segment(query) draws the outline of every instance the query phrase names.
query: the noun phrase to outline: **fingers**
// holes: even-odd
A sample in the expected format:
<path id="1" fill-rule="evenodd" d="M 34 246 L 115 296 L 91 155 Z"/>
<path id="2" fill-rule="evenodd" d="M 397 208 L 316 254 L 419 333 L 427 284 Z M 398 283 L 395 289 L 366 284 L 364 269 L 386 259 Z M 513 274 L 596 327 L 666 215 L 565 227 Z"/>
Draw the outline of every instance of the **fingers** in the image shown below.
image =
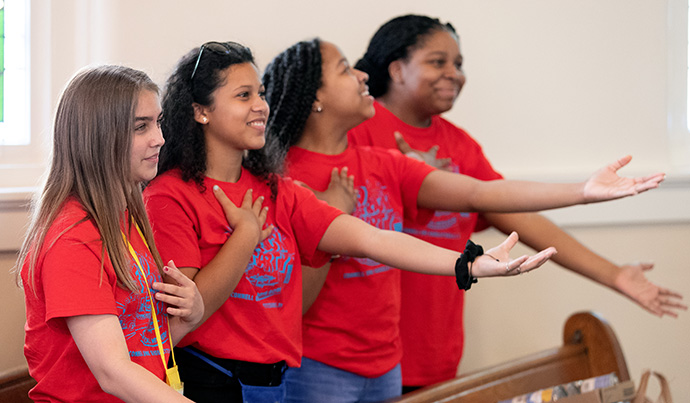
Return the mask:
<path id="1" fill-rule="evenodd" d="M 635 181 L 638 182 L 644 182 L 655 181 L 659 183 L 664 181 L 665 179 L 666 174 L 664 173 L 654 173 L 656 174 L 649 175 L 645 177 L 636 178 Z"/>
<path id="2" fill-rule="evenodd" d="M 355 194 L 354 185 L 354 175 L 349 175 L 348 168 L 349 167 L 343 167 L 341 171 L 340 172 L 340 180 L 342 185 L 346 188 L 349 193 L 354 194 Z"/>
<path id="3" fill-rule="evenodd" d="M 649 271 L 653 269 L 654 268 L 654 264 L 652 263 L 640 263 L 636 266 L 639 266 L 642 271 Z"/>
<path id="4" fill-rule="evenodd" d="M 513 231 L 499 247 L 503 248 L 507 248 L 506 251 L 509 252 L 517 243 L 519 239 L 517 232 Z"/>
<path id="5" fill-rule="evenodd" d="M 174 281 L 176 285 L 190 284 L 193 281 L 183 273 L 177 268 L 172 260 L 170 260 L 163 269 L 165 275 L 169 278 Z M 166 284 L 164 283 L 157 283 L 157 282 L 153 284 L 154 289 L 160 290 L 162 289 L 156 285 L 159 284 Z"/>
<path id="6" fill-rule="evenodd" d="M 662 318 L 664 315 L 673 317 L 677 319 L 679 310 L 687 310 L 688 307 L 672 298 L 658 297 L 651 305 L 649 309 L 652 313 Z"/>
<path id="7" fill-rule="evenodd" d="M 451 158 L 442 158 L 436 160 L 438 164 L 438 168 L 442 170 L 449 171 L 451 171 L 451 162 L 452 162 Z"/>
<path id="8" fill-rule="evenodd" d="M 227 213 L 228 209 L 237 208 L 227 196 L 223 190 L 217 185 L 213 185 L 213 191 L 214 195 L 219 203 L 220 203 L 224 211 Z"/>
<path id="9" fill-rule="evenodd" d="M 270 224 L 272 225 L 267 226 L 266 228 L 262 229 L 259 242 L 263 242 L 264 240 L 268 238 L 274 229 L 274 225 Z"/>
<path id="10" fill-rule="evenodd" d="M 625 166 L 632 160 L 632 156 L 628 155 L 625 156 L 620 158 L 609 166 L 615 171 L 617 171 Z"/>
<path id="11" fill-rule="evenodd" d="M 404 154 L 406 154 L 414 151 L 404 139 L 401 133 L 397 131 L 393 133 L 399 150 Z"/>
<path id="12" fill-rule="evenodd" d="M 557 252 L 555 248 L 550 247 L 530 257 L 527 257 L 524 262 L 517 267 L 520 271 L 516 270 L 510 274 L 518 274 L 525 273 L 538 268 L 552 258 Z"/>
<path id="13" fill-rule="evenodd" d="M 662 295 L 675 298 L 682 299 L 683 299 L 683 296 L 679 293 L 668 289 L 660 288 L 659 289 L 659 294 Z"/>
<path id="14" fill-rule="evenodd" d="M 641 193 L 648 190 L 658 188 L 660 183 L 663 179 L 663 177 L 659 177 L 661 178 L 656 178 L 645 182 L 643 183 L 636 183 L 634 187 L 635 192 L 640 193 Z"/>
<path id="15" fill-rule="evenodd" d="M 172 284 L 157 282 L 153 283 L 153 288 L 157 291 L 153 297 L 157 300 L 163 302 L 168 305 L 166 312 L 171 315 L 180 317 L 187 321 L 196 321 L 200 320 L 203 314 L 203 301 L 199 293 L 195 283 L 180 271 L 171 259 L 163 269 L 164 273 L 172 279 L 177 284 Z"/>
<path id="16" fill-rule="evenodd" d="M 253 194 L 253 189 L 248 189 L 245 193 L 243 200 L 240 207 L 243 208 L 249 208 L 252 206 Z"/>
<path id="17" fill-rule="evenodd" d="M 188 290 L 195 283 L 181 272 L 177 268 L 171 259 L 163 269 L 164 273 L 175 282 L 173 283 L 153 282 L 152 287 L 158 292 L 155 294 L 155 298 L 170 305 L 178 306 L 184 304 L 184 299 L 194 294 Z"/>
<path id="18" fill-rule="evenodd" d="M 259 242 L 264 241 L 273 232 L 274 226 L 272 223 L 264 228 L 267 218 L 269 209 L 267 206 L 263 208 L 258 216 L 259 224 L 259 228 L 261 228 L 261 233 Z"/>
<path id="19" fill-rule="evenodd" d="M 340 180 L 342 171 L 346 171 L 346 167 L 342 169 L 340 174 L 339 175 L 338 168 L 336 167 L 334 167 L 331 172 L 331 175 L 330 184 L 332 184 L 336 183 Z"/>
<path id="20" fill-rule="evenodd" d="M 262 208 L 264 200 L 264 196 L 259 196 L 253 203 L 251 207 L 252 210 L 257 217 L 260 217 L 261 213 L 263 213 L 263 210 L 267 210 L 269 208 L 267 207 Z"/>

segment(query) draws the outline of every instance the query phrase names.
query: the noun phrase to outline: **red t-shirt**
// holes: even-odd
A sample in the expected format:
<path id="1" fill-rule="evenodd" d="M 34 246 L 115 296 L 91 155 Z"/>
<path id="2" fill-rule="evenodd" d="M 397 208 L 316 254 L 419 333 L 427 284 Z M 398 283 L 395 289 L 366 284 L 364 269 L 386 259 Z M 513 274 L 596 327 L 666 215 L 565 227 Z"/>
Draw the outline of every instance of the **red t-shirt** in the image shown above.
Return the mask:
<path id="1" fill-rule="evenodd" d="M 132 361 L 144 367 L 161 379 L 165 380 L 165 370 L 160 356 L 151 313 L 151 304 L 138 268 L 132 258 L 131 274 L 143 291 L 136 294 L 117 285 L 117 278 L 107 253 L 101 270 L 101 243 L 99 231 L 89 219 L 75 225 L 87 215 L 77 200 L 69 199 L 64 205 L 49 230 L 39 253 L 33 285 L 28 277 L 28 259 L 21 274 L 25 288 L 26 316 L 24 351 L 31 375 L 38 383 L 29 393 L 29 398 L 38 401 L 85 402 L 120 402 L 117 398 L 104 392 L 91 372 L 78 349 L 65 322 L 65 318 L 82 315 L 113 314 L 119 318 Z M 137 231 L 133 226 L 129 236 L 145 272 L 148 285 L 162 281 L 154 260 Z M 166 360 L 170 353 L 167 315 L 163 303 L 154 299 Z"/>
<path id="2" fill-rule="evenodd" d="M 301 263 L 318 267 L 326 263 L 331 256 L 317 250 L 318 244 L 329 225 L 341 212 L 316 199 L 313 193 L 285 179 L 279 180 L 276 202 L 272 201 L 270 188 L 243 168 L 239 182 L 231 183 L 205 178 L 206 191 L 202 191 L 194 181 L 183 182 L 177 170 L 165 172 L 151 182 L 144 192 L 145 199 L 157 246 L 164 260 L 173 259 L 178 267 L 192 267 L 201 269 L 213 259 L 232 233 L 222 209 L 212 192 L 212 187 L 217 184 L 236 205 L 240 206 L 247 189 L 253 189 L 253 197 L 265 196 L 264 206 L 269 207 L 266 225 L 273 224 L 275 228 L 270 236 L 258 245 L 242 278 L 228 300 L 197 329 L 186 336 L 178 345 L 185 346 L 190 345 L 216 357 L 262 363 L 273 363 L 286 359 L 288 366 L 299 366 L 302 354 L 301 316 L 302 306 L 302 282 Z"/>
<path id="3" fill-rule="evenodd" d="M 367 377 L 381 376 L 399 363 L 402 353 L 399 333 L 400 299 L 399 279 L 400 271 L 368 259 L 342 257 L 332 262 L 326 282 L 315 302 L 303 318 L 304 340 L 304 356 L 335 367 Z M 402 231 L 403 219 L 425 222 L 431 218 L 433 211 L 417 209 L 417 196 L 423 180 L 434 169 L 419 161 L 404 157 L 400 153 L 366 147 L 349 147 L 340 155 L 324 155 L 293 146 L 287 155 L 287 175 L 308 185 L 319 192 L 325 190 L 329 184 L 333 167 L 348 167 L 348 173 L 354 176 L 358 197 L 357 205 L 353 215 L 378 228 L 389 230 Z"/>
<path id="4" fill-rule="evenodd" d="M 401 274 L 401 290 L 402 298 L 400 328 L 403 345 L 402 372 L 403 384 L 413 386 L 427 385 L 455 377 L 462 352 L 464 340 L 462 312 L 463 308 L 464 292 L 458 290 L 453 277 L 427 275 L 404 271 Z M 493 180 L 503 178 L 493 168 L 484 155 L 480 145 L 463 130 L 439 116 L 432 117 L 431 124 L 428 128 L 417 128 L 404 123 L 379 103 L 375 102 L 376 115 L 351 130 L 348 137 L 352 144 L 374 146 L 398 150 L 393 132 L 398 131 L 412 148 L 425 151 L 435 145 L 439 146 L 437 158 L 451 158 L 451 168 L 453 172 L 460 173 L 482 180 Z M 486 225 L 476 213 L 437 212 L 434 218 L 426 225 L 405 221 L 403 231 L 428 242 L 450 249 L 462 251 L 472 232 L 486 228 Z"/>

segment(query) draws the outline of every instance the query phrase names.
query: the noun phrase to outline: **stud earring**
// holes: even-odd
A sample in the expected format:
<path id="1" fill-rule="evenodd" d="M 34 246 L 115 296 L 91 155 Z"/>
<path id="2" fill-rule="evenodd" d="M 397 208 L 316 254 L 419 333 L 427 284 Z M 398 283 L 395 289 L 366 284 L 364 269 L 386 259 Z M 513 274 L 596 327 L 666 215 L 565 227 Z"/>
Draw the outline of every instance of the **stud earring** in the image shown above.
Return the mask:
<path id="1" fill-rule="evenodd" d="M 322 112 L 322 107 L 318 106 L 313 110 L 318 113 Z"/>
<path id="2" fill-rule="evenodd" d="M 202 119 L 203 123 L 207 123 L 207 119 L 208 120 L 206 117 L 202 117 Z"/>

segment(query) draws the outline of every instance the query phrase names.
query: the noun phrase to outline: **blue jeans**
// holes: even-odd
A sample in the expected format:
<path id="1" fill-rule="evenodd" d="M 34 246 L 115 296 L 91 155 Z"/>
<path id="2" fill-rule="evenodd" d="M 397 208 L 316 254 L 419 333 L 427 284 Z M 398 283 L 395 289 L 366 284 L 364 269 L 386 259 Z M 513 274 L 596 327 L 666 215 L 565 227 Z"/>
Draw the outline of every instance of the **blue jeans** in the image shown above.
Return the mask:
<path id="1" fill-rule="evenodd" d="M 376 378 L 368 378 L 321 363 L 304 357 L 300 368 L 289 367 L 284 375 L 284 381 L 287 390 L 286 403 L 319 403 L 323 402 L 336 403 L 376 402 L 402 395 L 402 382 L 400 364 L 396 365 L 392 370 Z"/>

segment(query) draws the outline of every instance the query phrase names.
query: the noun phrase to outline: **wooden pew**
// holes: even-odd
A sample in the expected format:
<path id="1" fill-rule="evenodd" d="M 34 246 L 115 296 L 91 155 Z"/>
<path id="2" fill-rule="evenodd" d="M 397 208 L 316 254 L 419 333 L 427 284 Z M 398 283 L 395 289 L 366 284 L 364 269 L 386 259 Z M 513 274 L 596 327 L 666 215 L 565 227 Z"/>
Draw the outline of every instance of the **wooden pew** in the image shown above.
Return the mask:
<path id="1" fill-rule="evenodd" d="M 388 401 L 399 403 L 444 402 L 473 403 L 492 403 L 560 384 L 615 372 L 621 382 L 630 379 L 625 359 L 615 334 L 606 321 L 594 313 L 583 312 L 574 314 L 567 319 L 563 332 L 563 346 L 543 351 L 515 360 L 464 375 L 454 379 L 424 388 Z"/>
<path id="2" fill-rule="evenodd" d="M 30 403 L 31 401 L 28 397 L 28 391 L 36 385 L 35 380 L 29 376 L 28 370 L 23 370 L 6 375 L 0 378 L 0 402 L 5 403 Z"/>

